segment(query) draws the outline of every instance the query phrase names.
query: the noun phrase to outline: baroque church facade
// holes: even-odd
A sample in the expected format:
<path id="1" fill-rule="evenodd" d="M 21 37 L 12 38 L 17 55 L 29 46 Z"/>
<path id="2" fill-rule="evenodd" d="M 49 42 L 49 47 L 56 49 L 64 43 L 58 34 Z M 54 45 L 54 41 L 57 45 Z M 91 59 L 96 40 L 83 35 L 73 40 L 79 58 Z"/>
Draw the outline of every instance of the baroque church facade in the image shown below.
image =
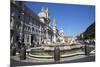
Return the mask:
<path id="1" fill-rule="evenodd" d="M 57 31 L 56 22 L 54 18 L 53 24 L 53 28 L 50 27 L 50 22 L 51 22 L 49 14 L 48 8 L 42 8 L 40 12 L 39 11 L 38 15 L 35 13 L 30 9 L 26 6 L 25 6 L 23 2 L 16 1 L 12 2 L 14 1 L 11 1 L 11 5 L 9 6 L 11 6 L 11 10 L 9 11 L 11 11 L 10 16 L 10 40 L 11 44 L 15 45 L 18 41 L 20 41 L 24 42 L 26 46 L 31 46 L 35 47 L 39 46 L 43 46 L 43 44 L 49 44 L 53 42 L 53 43 L 57 41 L 57 38 L 60 36 L 61 37 L 58 30 Z"/>

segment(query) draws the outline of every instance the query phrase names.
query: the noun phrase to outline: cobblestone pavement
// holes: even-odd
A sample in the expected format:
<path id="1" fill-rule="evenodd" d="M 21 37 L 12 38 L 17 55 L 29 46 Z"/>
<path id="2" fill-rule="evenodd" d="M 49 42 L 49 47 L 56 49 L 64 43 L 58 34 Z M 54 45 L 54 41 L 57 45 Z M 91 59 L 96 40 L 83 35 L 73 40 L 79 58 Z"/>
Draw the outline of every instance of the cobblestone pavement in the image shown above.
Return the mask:
<path id="1" fill-rule="evenodd" d="M 25 60 L 20 60 L 19 62 L 19 57 L 17 56 L 13 56 L 11 59 L 11 66 L 21 66 L 34 65 L 46 64 L 50 64 L 61 63 L 69 63 L 82 62 L 86 62 L 95 61 L 95 56 L 93 55 L 88 56 L 82 55 L 79 55 L 70 57 L 62 58 L 61 57 L 60 61 L 55 62 L 54 59 L 45 59 L 33 58 L 27 57 L 27 59 Z M 16 59 L 15 60 L 15 58 L 16 58 Z"/>

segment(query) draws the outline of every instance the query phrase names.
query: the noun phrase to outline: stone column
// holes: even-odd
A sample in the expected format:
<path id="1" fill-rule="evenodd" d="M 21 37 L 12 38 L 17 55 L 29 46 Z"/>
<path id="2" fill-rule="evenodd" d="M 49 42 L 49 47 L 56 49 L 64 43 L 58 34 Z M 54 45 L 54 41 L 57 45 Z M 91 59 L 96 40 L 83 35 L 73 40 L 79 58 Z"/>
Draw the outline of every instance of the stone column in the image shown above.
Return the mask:
<path id="1" fill-rule="evenodd" d="M 13 43 L 13 36 L 12 36 L 10 41 L 11 43 L 12 45 Z"/>
<path id="2" fill-rule="evenodd" d="M 40 26 L 40 30 L 39 28 L 40 33 L 39 38 L 39 44 L 41 44 L 41 24 Z"/>
<path id="3" fill-rule="evenodd" d="M 22 43 L 23 35 L 23 21 L 21 21 L 20 32 L 20 37 L 19 38 L 21 41 Z"/>
<path id="4" fill-rule="evenodd" d="M 29 33 L 29 43 L 31 47 L 31 35 Z"/>
<path id="5" fill-rule="evenodd" d="M 13 36 L 12 29 L 14 32 L 14 20 L 13 16 L 14 18 L 14 13 L 12 13 L 11 16 L 10 28 L 11 33 L 9 34 L 11 34 L 10 39 L 10 43 L 13 44 Z"/>
<path id="6" fill-rule="evenodd" d="M 10 29 L 14 29 L 14 17 L 13 19 L 14 15 L 12 12 L 11 18 Z"/>
<path id="7" fill-rule="evenodd" d="M 29 40 L 30 44 L 30 47 L 32 45 L 31 41 L 32 33 L 32 22 L 30 22 L 30 26 L 31 24 L 30 28 L 30 32 L 31 32 Z"/>
<path id="8" fill-rule="evenodd" d="M 16 40 L 16 19 L 14 19 L 15 14 L 16 15 L 13 11 L 11 15 L 11 20 L 12 20 L 10 24 L 11 30 L 13 30 L 13 34 L 11 34 L 11 42 L 13 45 L 14 46 L 15 46 Z"/>
<path id="9" fill-rule="evenodd" d="M 19 38 L 21 40 L 21 42 L 23 41 L 24 38 L 24 23 L 23 20 L 21 20 L 21 26 L 20 26 L 20 38 Z M 23 19 L 23 16 L 22 15 L 24 15 L 24 13 L 23 12 L 21 16 L 22 18 L 21 19 Z"/>
<path id="10" fill-rule="evenodd" d="M 24 42 L 26 46 L 27 44 L 27 36 L 28 35 L 24 34 Z"/>

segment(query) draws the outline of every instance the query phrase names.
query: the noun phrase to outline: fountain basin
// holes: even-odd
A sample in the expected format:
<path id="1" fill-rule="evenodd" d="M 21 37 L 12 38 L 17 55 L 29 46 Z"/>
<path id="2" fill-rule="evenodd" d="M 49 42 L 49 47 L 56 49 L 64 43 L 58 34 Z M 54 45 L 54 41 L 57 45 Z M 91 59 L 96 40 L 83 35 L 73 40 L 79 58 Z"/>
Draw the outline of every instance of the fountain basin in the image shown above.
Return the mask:
<path id="1" fill-rule="evenodd" d="M 45 47 L 40 47 L 30 48 L 29 51 L 29 55 L 30 57 L 41 58 L 53 58 L 54 56 L 54 47 L 52 46 L 47 46 Z M 60 57 L 67 57 L 71 55 L 84 54 L 81 49 L 82 45 L 75 45 L 71 46 L 62 46 L 58 47 L 60 48 Z"/>

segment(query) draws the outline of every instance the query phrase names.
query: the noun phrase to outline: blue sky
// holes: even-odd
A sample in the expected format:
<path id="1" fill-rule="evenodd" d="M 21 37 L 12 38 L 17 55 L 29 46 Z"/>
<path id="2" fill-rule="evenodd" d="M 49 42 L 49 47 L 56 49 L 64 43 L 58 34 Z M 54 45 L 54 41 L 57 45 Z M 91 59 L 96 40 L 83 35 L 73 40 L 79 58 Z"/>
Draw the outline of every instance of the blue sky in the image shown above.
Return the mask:
<path id="1" fill-rule="evenodd" d="M 64 32 L 65 35 L 70 36 L 74 36 L 81 33 L 85 31 L 88 26 L 95 21 L 95 6 L 83 5 L 66 4 L 49 3 L 37 2 L 27 2 L 24 4 L 28 7 L 34 12 L 38 14 L 40 11 L 42 7 L 46 7 L 50 10 L 49 11 L 51 22 L 50 21 L 51 25 L 54 18 L 55 18 L 57 23 L 57 27 L 58 29 L 63 28 Z"/>

